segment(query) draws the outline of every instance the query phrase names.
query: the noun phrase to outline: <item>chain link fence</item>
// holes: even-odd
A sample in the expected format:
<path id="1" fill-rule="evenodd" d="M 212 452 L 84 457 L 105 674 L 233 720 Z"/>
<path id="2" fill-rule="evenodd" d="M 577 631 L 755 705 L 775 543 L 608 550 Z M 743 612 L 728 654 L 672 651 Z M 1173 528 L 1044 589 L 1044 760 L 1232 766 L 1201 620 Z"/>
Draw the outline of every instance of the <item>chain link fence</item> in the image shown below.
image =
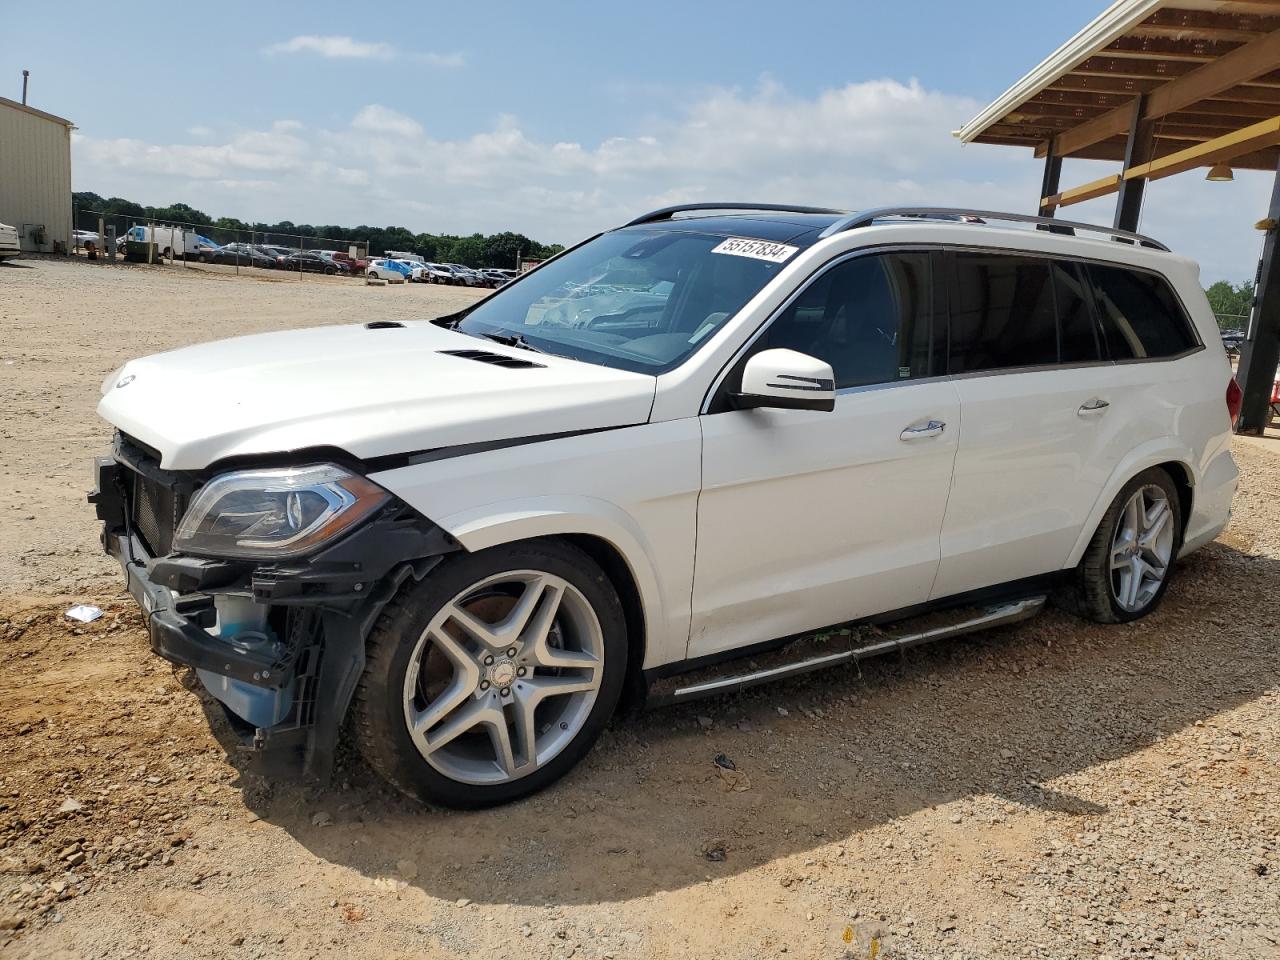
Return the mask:
<path id="1" fill-rule="evenodd" d="M 307 274 L 338 276 L 359 276 L 365 270 L 369 242 L 358 239 L 309 236 L 274 230 L 232 228 L 76 209 L 74 213 L 72 252 L 90 259 L 164 265 L 215 270 L 219 272 L 274 272 L 278 275 L 296 274 L 299 280 Z"/>

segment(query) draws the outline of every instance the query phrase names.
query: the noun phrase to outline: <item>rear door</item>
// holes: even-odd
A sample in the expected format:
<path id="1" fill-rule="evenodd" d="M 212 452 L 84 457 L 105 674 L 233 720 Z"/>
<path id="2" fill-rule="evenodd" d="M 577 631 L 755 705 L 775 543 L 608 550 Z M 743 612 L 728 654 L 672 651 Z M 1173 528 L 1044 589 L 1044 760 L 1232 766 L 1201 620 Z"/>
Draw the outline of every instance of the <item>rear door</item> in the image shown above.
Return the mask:
<path id="1" fill-rule="evenodd" d="M 1084 267 L 1074 262 L 1045 256 L 987 251 L 958 251 L 946 255 L 950 326 L 948 366 L 960 398 L 963 421 L 952 486 L 941 537 L 941 557 L 933 600 L 1056 570 L 1065 566 L 1083 523 L 1120 456 L 1135 444 L 1134 399 L 1127 374 L 1107 359 L 1103 339 L 1091 306 Z"/>

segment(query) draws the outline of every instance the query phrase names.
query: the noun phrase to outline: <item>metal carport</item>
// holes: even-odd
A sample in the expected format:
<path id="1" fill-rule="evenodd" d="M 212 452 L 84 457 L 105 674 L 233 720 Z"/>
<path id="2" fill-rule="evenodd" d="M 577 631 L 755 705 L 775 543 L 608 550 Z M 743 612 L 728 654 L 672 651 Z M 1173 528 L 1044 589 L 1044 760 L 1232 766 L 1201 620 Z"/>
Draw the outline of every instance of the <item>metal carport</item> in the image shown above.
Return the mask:
<path id="1" fill-rule="evenodd" d="M 1038 212 L 1051 217 L 1061 207 L 1116 193 L 1114 227 L 1136 231 L 1146 182 L 1197 168 L 1210 168 L 1214 177 L 1227 178 L 1229 169 L 1280 170 L 1280 0 L 1118 0 L 955 133 L 962 141 L 1028 147 L 1045 161 Z M 1269 419 L 1269 401 L 1280 355 L 1280 258 L 1276 254 L 1277 224 L 1280 219 L 1280 179 L 1277 175 L 1267 216 L 1258 226 L 1267 231 L 1257 277 L 1256 297 L 1238 370 L 1245 395 L 1238 430 L 1260 434 Z M 1062 190 L 1059 182 L 1064 157 L 1120 162 L 1119 172 Z"/>

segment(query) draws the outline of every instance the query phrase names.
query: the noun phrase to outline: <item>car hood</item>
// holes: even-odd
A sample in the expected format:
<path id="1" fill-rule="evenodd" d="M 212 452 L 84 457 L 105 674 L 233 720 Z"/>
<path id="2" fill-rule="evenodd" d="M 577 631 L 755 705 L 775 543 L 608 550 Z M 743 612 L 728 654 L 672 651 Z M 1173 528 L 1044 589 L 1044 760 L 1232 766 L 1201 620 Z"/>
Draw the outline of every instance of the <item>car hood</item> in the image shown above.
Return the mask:
<path id="1" fill-rule="evenodd" d="M 637 424 L 648 420 L 656 386 L 654 377 L 504 346 L 420 321 L 406 321 L 398 326 L 347 325 L 254 335 L 195 346 L 132 361 L 105 382 L 98 413 L 117 428 L 158 451 L 165 469 L 200 469 L 228 457 L 271 454 L 332 446 L 361 459 L 472 444 Z M 445 351 L 481 351 L 481 358 L 458 357 Z M 502 360 L 532 362 L 540 366 L 503 366 Z"/>

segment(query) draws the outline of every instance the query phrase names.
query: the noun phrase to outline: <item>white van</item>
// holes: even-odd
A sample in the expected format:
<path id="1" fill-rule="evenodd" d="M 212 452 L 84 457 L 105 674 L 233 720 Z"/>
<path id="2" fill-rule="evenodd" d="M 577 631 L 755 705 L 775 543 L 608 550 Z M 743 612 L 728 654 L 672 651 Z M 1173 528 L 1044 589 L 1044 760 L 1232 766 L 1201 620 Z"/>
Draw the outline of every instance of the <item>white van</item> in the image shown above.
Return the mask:
<path id="1" fill-rule="evenodd" d="M 425 264 L 424 258 L 419 255 L 402 251 L 386 251 L 383 256 L 388 259 L 407 260 L 419 264 Z"/>
<path id="2" fill-rule="evenodd" d="M 140 225 L 134 225 L 126 233 L 125 239 L 140 242 L 155 242 L 157 254 L 166 259 L 181 258 L 185 255 L 192 256 L 196 255 L 203 249 L 207 249 L 196 231 L 176 227 L 160 226 L 151 227 Z"/>
<path id="3" fill-rule="evenodd" d="M 193 666 L 262 759 L 327 773 L 347 713 L 359 749 L 391 783 L 423 799 L 465 808 L 503 802 L 547 786 L 585 755 L 624 695 L 679 702 L 1023 619 L 1054 597 L 1088 619 L 1111 624 L 1145 616 L 1161 603 L 1175 561 L 1224 530 L 1238 478 L 1229 445 L 1240 398 L 1194 263 L 1139 234 L 1009 214 L 910 207 L 867 211 L 707 204 L 661 209 L 579 244 L 457 313 L 431 321 L 380 321 L 243 337 L 134 360 L 105 381 L 99 413 L 118 429 L 114 453 L 98 461 L 97 509 L 107 550 L 121 561 L 159 656 Z"/>

